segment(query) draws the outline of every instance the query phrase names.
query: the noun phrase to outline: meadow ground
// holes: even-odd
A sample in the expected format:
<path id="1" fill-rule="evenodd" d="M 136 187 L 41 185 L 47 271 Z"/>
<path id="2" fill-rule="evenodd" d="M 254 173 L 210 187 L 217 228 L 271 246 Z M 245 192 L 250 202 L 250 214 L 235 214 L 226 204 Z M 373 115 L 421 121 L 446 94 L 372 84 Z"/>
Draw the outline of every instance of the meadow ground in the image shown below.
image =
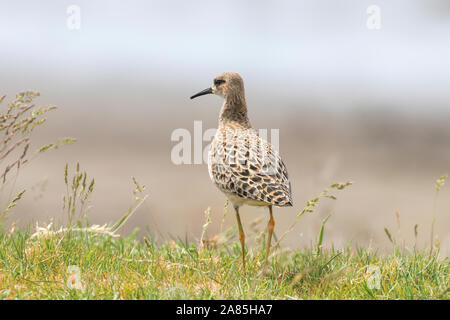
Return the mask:
<path id="1" fill-rule="evenodd" d="M 235 241 L 207 242 L 202 247 L 179 240 L 160 244 L 146 238 L 140 241 L 136 240 L 136 232 L 127 237 L 117 237 L 106 228 L 98 227 L 65 229 L 56 229 L 51 227 L 42 227 L 35 233 L 16 231 L 0 234 L 0 299 L 7 299 L 448 299 L 450 264 L 448 257 L 439 257 L 438 253 L 410 251 L 394 247 L 391 255 L 380 255 L 375 251 L 365 248 L 340 250 L 311 248 L 303 250 L 276 250 L 270 259 L 271 271 L 268 276 L 261 274 L 264 251 L 263 241 L 249 249 L 246 256 L 248 269 L 247 275 L 242 272 L 239 243 Z M 224 233 L 229 237 L 234 236 L 236 232 L 233 228 Z"/>

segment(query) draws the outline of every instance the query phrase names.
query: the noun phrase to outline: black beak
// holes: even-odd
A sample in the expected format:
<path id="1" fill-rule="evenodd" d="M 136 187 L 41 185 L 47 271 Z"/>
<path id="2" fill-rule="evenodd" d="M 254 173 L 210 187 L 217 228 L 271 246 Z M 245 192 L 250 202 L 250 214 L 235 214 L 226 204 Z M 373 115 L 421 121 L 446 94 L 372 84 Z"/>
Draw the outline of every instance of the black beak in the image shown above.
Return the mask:
<path id="1" fill-rule="evenodd" d="M 204 90 L 203 90 L 196 94 L 190 97 L 190 99 L 193 99 L 199 96 L 205 95 L 208 94 L 212 94 L 213 92 L 212 93 L 212 88 L 210 88 L 212 87 L 208 88 Z"/>

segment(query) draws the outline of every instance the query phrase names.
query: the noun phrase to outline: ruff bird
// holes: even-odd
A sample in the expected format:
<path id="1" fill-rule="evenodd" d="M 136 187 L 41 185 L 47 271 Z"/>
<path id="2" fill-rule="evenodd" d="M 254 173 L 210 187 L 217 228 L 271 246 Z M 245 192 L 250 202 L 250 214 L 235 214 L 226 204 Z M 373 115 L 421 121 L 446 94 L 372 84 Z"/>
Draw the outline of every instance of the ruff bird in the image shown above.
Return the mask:
<path id="1" fill-rule="evenodd" d="M 268 206 L 270 216 L 267 228 L 267 237 L 264 267 L 266 269 L 271 245 L 271 240 L 275 224 L 272 212 L 272 206 L 283 207 L 293 205 L 291 187 L 286 168 L 277 150 L 268 142 L 258 135 L 257 131 L 252 128 L 248 117 L 243 80 L 239 74 L 232 72 L 225 72 L 215 77 L 212 86 L 192 96 L 191 99 L 208 94 L 216 94 L 225 100 L 220 112 L 218 129 L 213 139 L 208 157 L 208 169 L 211 180 L 226 196 L 233 205 L 236 215 L 242 252 L 243 271 L 246 272 L 245 259 L 245 236 L 240 217 L 239 210 L 242 205 L 259 206 Z"/>

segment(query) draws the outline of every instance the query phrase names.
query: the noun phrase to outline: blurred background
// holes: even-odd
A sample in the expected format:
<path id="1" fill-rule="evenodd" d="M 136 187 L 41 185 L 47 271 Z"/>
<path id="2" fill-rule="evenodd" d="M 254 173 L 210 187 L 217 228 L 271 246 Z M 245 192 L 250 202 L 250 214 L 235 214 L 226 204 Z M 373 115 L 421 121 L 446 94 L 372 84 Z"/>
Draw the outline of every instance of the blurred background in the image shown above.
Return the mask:
<path id="1" fill-rule="evenodd" d="M 39 129 L 33 143 L 34 149 L 59 137 L 70 136 L 79 140 L 73 145 L 44 154 L 22 169 L 14 187 L 16 192 L 24 187 L 28 190 L 23 199 L 8 217 L 8 222 L 29 225 L 35 221 L 66 221 L 62 208 L 64 165 L 74 168 L 77 162 L 97 181 L 89 215 L 94 224 L 115 221 L 125 213 L 132 199 L 132 175 L 148 187 L 149 199 L 126 224 L 122 233 L 127 234 L 136 227 L 162 240 L 177 237 L 199 239 L 206 208 L 211 207 L 212 223 L 208 230 L 209 237 L 219 231 L 226 199 L 210 182 L 206 165 L 174 165 L 171 160 L 171 150 L 177 143 L 170 140 L 174 129 L 185 128 L 193 134 L 194 121 L 202 120 L 203 130 L 216 127 L 221 99 L 212 95 L 191 101 L 188 97 L 210 85 L 214 76 L 225 71 L 236 71 L 244 78 L 250 118 L 255 128 L 280 129 L 280 150 L 289 171 L 294 197 L 294 207 L 276 209 L 276 234 L 282 234 L 306 202 L 333 182 L 353 181 L 355 185 L 337 194 L 338 201 L 323 201 L 316 213 L 304 217 L 284 241 L 283 246 L 299 248 L 315 243 L 322 219 L 331 213 L 324 240 L 326 246 L 369 246 L 386 250 L 391 246 L 384 232 L 386 226 L 399 241 L 412 248 L 415 242 L 414 225 L 418 225 L 418 247 L 429 247 L 436 178 L 450 171 L 450 2 L 445 0 L 391 1 L 219 1 L 18 1 L 1 2 L 0 15 L 0 95 L 8 95 L 1 108 L 20 91 L 31 88 L 40 92 L 39 105 L 57 105 L 46 125 Z M 437 199 L 436 232 L 444 255 L 450 254 L 450 188 L 446 185 Z M 243 226 L 248 230 L 251 222 L 260 217 L 268 218 L 267 210 L 244 207 L 242 211 Z M 67 12 L 71 5 L 79 7 L 79 28 L 73 28 L 73 11 Z M 229 207 L 224 227 L 236 226 L 234 214 Z M 367 9 L 373 5 L 379 10 L 376 14 Z"/>

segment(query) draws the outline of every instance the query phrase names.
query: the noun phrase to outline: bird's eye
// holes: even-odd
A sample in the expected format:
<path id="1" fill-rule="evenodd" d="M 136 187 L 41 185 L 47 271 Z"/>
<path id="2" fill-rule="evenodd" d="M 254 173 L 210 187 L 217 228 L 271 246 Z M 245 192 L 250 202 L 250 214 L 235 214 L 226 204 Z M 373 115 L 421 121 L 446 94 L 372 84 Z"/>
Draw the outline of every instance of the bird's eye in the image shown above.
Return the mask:
<path id="1" fill-rule="evenodd" d="M 218 79 L 214 81 L 214 84 L 217 86 L 223 83 L 225 83 L 225 80 Z"/>

